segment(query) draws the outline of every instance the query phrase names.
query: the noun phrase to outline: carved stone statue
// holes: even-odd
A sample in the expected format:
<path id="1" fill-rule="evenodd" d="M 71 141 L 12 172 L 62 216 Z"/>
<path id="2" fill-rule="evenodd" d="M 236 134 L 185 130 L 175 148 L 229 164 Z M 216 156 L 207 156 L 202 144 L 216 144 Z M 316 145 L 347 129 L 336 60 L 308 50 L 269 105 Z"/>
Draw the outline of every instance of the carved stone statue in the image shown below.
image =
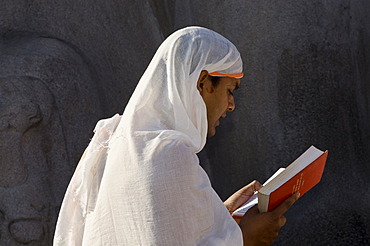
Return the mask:
<path id="1" fill-rule="evenodd" d="M 87 141 L 92 132 L 92 124 L 97 121 L 94 113 L 99 114 L 100 108 L 93 77 L 86 62 L 71 46 L 55 39 L 30 36 L 17 34 L 0 41 L 0 195 L 0 245 L 51 245 L 58 211 L 67 185 L 83 147 L 79 139 Z M 96 111 L 92 112 L 91 105 L 96 105 Z"/>

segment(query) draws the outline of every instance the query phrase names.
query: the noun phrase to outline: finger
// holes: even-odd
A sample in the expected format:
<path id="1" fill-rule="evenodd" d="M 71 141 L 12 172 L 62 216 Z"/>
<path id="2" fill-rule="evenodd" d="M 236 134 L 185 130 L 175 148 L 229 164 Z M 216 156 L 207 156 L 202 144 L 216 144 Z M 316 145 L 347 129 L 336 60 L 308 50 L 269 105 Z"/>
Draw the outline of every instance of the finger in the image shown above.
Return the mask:
<path id="1" fill-rule="evenodd" d="M 249 184 L 240 189 L 227 199 L 224 203 L 230 213 L 234 212 L 234 211 L 250 199 L 254 194 L 254 192 L 262 186 L 259 182 L 255 180 Z"/>
<path id="2" fill-rule="evenodd" d="M 253 187 L 254 192 L 255 191 L 257 191 L 262 188 L 262 186 L 260 182 L 256 180 L 255 180 L 249 184 Z"/>
<path id="3" fill-rule="evenodd" d="M 281 216 L 279 219 L 278 224 L 279 222 L 279 227 L 281 228 L 282 227 L 286 224 L 286 220 L 287 220 L 285 216 Z"/>
<path id="4" fill-rule="evenodd" d="M 243 203 L 247 201 L 254 195 L 255 191 L 258 191 L 262 186 L 258 181 L 254 180 L 254 181 L 247 185 L 242 188 L 234 194 L 240 198 L 238 199 L 240 203 L 239 206 L 243 204 Z"/>
<path id="5" fill-rule="evenodd" d="M 259 181 L 255 180 L 253 181 L 239 190 L 238 189 L 238 193 L 243 194 L 252 194 L 256 191 L 258 191 L 262 186 Z"/>
<path id="6" fill-rule="evenodd" d="M 279 217 L 286 213 L 288 209 L 292 206 L 299 197 L 299 193 L 298 192 L 294 194 L 281 203 L 281 204 L 277 207 L 271 212 L 277 217 Z"/>

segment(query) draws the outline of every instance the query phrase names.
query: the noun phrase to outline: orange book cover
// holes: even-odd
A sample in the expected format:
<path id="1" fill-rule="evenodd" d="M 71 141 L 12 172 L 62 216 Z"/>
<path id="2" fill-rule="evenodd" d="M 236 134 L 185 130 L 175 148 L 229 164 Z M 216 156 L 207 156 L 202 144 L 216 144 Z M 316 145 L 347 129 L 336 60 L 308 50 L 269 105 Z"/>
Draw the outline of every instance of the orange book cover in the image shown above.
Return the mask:
<path id="1" fill-rule="evenodd" d="M 286 168 L 281 168 L 264 183 L 262 188 L 257 192 L 247 201 L 241 206 L 233 212 L 232 216 L 235 218 L 241 218 L 252 207 L 258 203 L 258 208 L 261 213 L 273 210 L 275 208 L 294 193 L 299 192 L 301 196 L 317 184 L 321 179 L 328 155 L 328 151 L 323 152 L 312 145 L 300 156 L 295 160 Z"/>
<path id="2" fill-rule="evenodd" d="M 304 194 L 317 184 L 321 179 L 324 169 L 326 162 L 328 151 L 326 151 L 310 164 L 281 186 L 274 191 L 270 193 L 268 208 L 268 212 L 272 210 L 289 197 L 296 192 L 299 192 L 301 197 Z"/>

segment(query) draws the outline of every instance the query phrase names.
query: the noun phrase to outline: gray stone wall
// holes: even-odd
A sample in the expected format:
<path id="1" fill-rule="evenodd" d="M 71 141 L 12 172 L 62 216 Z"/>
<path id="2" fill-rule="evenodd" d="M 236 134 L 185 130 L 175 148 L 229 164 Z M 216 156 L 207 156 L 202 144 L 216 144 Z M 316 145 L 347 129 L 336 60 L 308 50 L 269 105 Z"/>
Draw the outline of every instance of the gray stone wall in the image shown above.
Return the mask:
<path id="1" fill-rule="evenodd" d="M 190 25 L 205 26 L 219 32 L 231 40 L 239 49 L 243 57 L 246 76 L 240 89 L 235 93 L 237 109 L 222 121 L 215 137 L 211 138 L 199 156 L 217 192 L 224 199 L 234 191 L 254 179 L 264 182 L 278 167 L 287 165 L 312 144 L 320 148 L 330 150 L 327 166 L 321 183 L 299 200 L 287 214 L 288 221 L 274 245 L 370 245 L 370 166 L 370 2 L 366 0 L 258 1 L 243 0 L 227 1 L 220 0 L 208 1 L 139 1 L 93 0 L 87 1 L 51 0 L 47 1 L 1 0 L 0 7 L 0 245 L 50 245 L 57 215 L 66 187 L 81 154 L 88 143 L 97 120 L 123 111 L 125 105 L 156 49 L 164 38 L 179 28 Z"/>

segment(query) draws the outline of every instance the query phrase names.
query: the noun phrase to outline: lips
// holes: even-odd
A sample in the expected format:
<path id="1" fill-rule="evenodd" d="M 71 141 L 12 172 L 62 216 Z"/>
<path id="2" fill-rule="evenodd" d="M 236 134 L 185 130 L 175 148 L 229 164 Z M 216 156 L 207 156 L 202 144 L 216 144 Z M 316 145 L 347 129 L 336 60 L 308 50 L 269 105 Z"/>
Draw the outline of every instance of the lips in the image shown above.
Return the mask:
<path id="1" fill-rule="evenodd" d="M 224 118 L 226 118 L 226 112 L 224 112 L 217 121 L 216 120 L 215 126 L 219 126 L 220 124 L 220 120 Z"/>

